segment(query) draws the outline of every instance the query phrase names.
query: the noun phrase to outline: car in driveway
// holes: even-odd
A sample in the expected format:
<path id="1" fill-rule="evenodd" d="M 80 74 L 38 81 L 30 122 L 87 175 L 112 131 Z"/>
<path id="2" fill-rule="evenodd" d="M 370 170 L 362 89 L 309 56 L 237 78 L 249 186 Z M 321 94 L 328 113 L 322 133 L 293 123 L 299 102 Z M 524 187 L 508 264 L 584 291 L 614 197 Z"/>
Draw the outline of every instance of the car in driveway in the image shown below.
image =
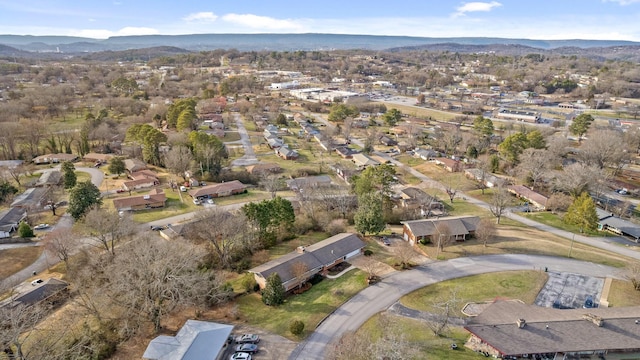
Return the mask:
<path id="1" fill-rule="evenodd" d="M 35 286 L 41 283 L 43 283 L 43 280 L 41 279 L 35 279 L 37 280 L 33 280 L 31 283 L 32 286 Z"/>
<path id="2" fill-rule="evenodd" d="M 250 360 L 252 359 L 251 354 L 243 352 L 239 352 L 232 355 L 231 354 L 230 360 Z"/>
<path id="3" fill-rule="evenodd" d="M 45 223 L 37 225 L 34 228 L 34 230 L 43 230 L 49 228 L 50 225 L 48 224 L 43 224 Z"/>
<path id="4" fill-rule="evenodd" d="M 258 351 L 258 347 L 256 344 L 252 343 L 243 343 L 245 344 L 240 344 L 235 347 L 235 351 L 238 353 L 245 353 L 254 354 Z"/>
<path id="5" fill-rule="evenodd" d="M 242 344 L 247 343 L 259 343 L 260 339 L 258 335 L 254 334 L 244 334 L 239 336 L 235 338 L 236 343 Z"/>
<path id="6" fill-rule="evenodd" d="M 385 236 L 381 238 L 383 239 L 381 240 L 384 245 L 389 246 L 391 245 L 391 242 L 389 238 Z"/>

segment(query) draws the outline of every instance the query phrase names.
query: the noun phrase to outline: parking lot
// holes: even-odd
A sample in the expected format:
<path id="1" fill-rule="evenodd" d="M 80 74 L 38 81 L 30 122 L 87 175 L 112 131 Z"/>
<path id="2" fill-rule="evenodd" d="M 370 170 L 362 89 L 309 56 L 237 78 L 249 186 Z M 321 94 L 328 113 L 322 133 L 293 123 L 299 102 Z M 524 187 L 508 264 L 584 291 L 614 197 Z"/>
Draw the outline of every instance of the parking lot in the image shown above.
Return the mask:
<path id="1" fill-rule="evenodd" d="M 588 296 L 592 296 L 595 303 L 599 303 L 600 298 L 604 285 L 604 279 L 600 278 L 577 274 L 570 273 L 548 272 L 549 278 L 547 282 L 536 298 L 535 305 L 546 307 L 567 308 L 582 308 Z"/>
<path id="2" fill-rule="evenodd" d="M 233 338 L 247 333 L 259 335 L 260 341 L 258 344 L 258 352 L 252 356 L 252 359 L 286 359 L 293 350 L 297 344 L 294 342 L 281 336 L 265 332 L 266 331 L 251 328 L 239 325 L 240 326 L 236 326 L 232 334 Z M 234 350 L 237 344 L 234 342 L 228 346 L 222 359 L 227 360 L 231 358 L 235 351 Z"/>

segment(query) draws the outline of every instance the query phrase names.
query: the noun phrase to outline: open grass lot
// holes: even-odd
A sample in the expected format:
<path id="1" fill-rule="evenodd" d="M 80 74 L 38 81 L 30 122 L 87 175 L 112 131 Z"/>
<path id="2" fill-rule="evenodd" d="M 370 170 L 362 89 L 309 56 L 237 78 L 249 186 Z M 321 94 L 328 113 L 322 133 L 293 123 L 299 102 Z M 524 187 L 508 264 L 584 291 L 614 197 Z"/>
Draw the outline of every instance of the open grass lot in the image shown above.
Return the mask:
<path id="1" fill-rule="evenodd" d="M 619 307 L 636 306 L 640 306 L 640 292 L 633 289 L 633 287 L 630 281 L 625 281 L 613 279 L 608 299 L 610 307 Z"/>
<path id="2" fill-rule="evenodd" d="M 542 271 L 513 271 L 484 274 L 466 277 L 445 281 L 419 289 L 401 298 L 400 302 L 407 307 L 423 311 L 431 311 L 433 304 L 442 301 L 448 300 L 454 291 L 461 304 L 457 310 L 457 316 L 464 316 L 461 311 L 465 303 L 489 301 L 497 298 L 518 299 L 528 304 L 533 304 L 537 295 L 547 281 L 548 275 Z"/>
<path id="3" fill-rule="evenodd" d="M 535 212 L 533 213 L 521 213 L 521 215 L 540 223 L 551 226 L 574 233 L 581 234 L 581 227 L 564 223 L 561 216 L 550 212 Z M 615 236 L 608 232 L 597 231 L 597 230 L 594 231 L 586 229 L 583 229 L 583 235 L 596 236 Z"/>
<path id="4" fill-rule="evenodd" d="M 464 242 L 457 242 L 446 247 L 439 254 L 433 244 L 420 245 L 420 248 L 432 258 L 449 259 L 467 256 L 497 254 L 525 254 L 567 257 L 571 246 L 571 240 L 567 239 L 545 232 L 518 224 L 512 225 L 505 222 L 498 226 L 497 236 L 490 241 L 486 247 L 475 239 L 471 239 Z M 600 249 L 596 249 L 574 241 L 571 253 L 571 258 L 620 268 L 624 267 L 632 260 Z"/>
<path id="5" fill-rule="evenodd" d="M 31 264 L 41 255 L 43 248 L 39 246 L 29 246 L 3 250 L 0 251 L 0 279 L 4 279 Z"/>
<path id="6" fill-rule="evenodd" d="M 462 346 L 468 337 L 468 332 L 459 327 L 452 327 L 441 336 L 435 336 L 422 321 L 392 314 L 378 314 L 367 321 L 357 332 L 364 335 L 371 339 L 369 343 L 373 343 L 382 336 L 383 332 L 387 332 L 392 331 L 396 334 L 404 334 L 404 338 L 415 351 L 409 359 L 423 359 L 427 358 L 432 360 L 447 359 L 463 360 L 486 359 L 483 355 L 472 351 Z M 458 344 L 458 349 L 452 350 L 450 347 L 452 343 Z"/>
<path id="7" fill-rule="evenodd" d="M 87 181 L 91 180 L 91 177 L 89 173 L 81 171 L 75 171 L 76 176 L 77 180 L 78 183 Z"/>
<path id="8" fill-rule="evenodd" d="M 394 158 L 401 163 L 409 166 L 412 167 L 424 164 L 425 160 L 418 158 L 413 157 L 407 154 L 403 154 L 395 157 Z"/>
<path id="9" fill-rule="evenodd" d="M 320 321 L 347 300 L 366 287 L 365 274 L 358 270 L 353 270 L 334 280 L 326 279 L 314 285 L 305 293 L 288 297 L 285 303 L 277 307 L 269 307 L 263 304 L 259 294 L 254 293 L 239 297 L 237 300 L 240 319 L 249 324 L 294 340 L 298 340 L 307 336 L 314 330 Z M 299 319 L 305 323 L 305 331 L 299 339 L 289 332 L 289 323 L 295 319 Z"/>
<path id="10" fill-rule="evenodd" d="M 240 203 L 244 202 L 248 202 L 259 201 L 272 198 L 269 192 L 262 191 L 258 190 L 250 189 L 245 193 L 224 197 L 214 199 L 216 205 L 222 206 L 227 205 Z M 191 197 L 188 197 L 189 201 L 191 201 Z"/>
<path id="11" fill-rule="evenodd" d="M 223 142 L 232 142 L 237 141 L 241 139 L 240 134 L 236 131 L 226 131 L 224 137 L 220 140 Z"/>
<path id="12" fill-rule="evenodd" d="M 400 105 L 393 103 L 385 103 L 388 109 L 395 108 L 399 110 L 404 114 L 410 114 L 408 115 L 424 118 L 430 117 L 433 119 L 443 121 L 450 121 L 461 114 L 445 112 L 423 107 L 409 106 L 414 104 Z"/>

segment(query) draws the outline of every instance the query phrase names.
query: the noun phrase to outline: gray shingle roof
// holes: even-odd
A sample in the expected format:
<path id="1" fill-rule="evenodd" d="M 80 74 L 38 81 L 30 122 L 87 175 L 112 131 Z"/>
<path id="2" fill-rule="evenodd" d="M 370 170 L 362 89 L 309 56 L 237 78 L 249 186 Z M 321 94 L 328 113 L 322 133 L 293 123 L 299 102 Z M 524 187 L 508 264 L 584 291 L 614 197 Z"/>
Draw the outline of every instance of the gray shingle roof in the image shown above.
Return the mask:
<path id="1" fill-rule="evenodd" d="M 509 301 L 497 301 L 469 323 L 465 328 L 505 355 L 606 350 L 640 349 L 640 325 L 635 322 L 640 318 L 640 307 L 618 308 L 568 309 L 558 309 L 546 308 Z M 583 317 L 588 313 L 604 319 L 603 326 L 598 326 Z M 516 323 L 517 319 L 527 320 L 524 328 L 518 328 Z"/>
<path id="2" fill-rule="evenodd" d="M 447 225 L 450 231 L 452 236 L 461 235 L 466 235 L 476 230 L 477 225 L 480 219 L 476 216 L 461 216 L 459 217 L 433 218 L 434 219 L 415 220 L 402 222 L 416 237 L 429 236 L 435 234 L 437 224 L 443 223 Z"/>
<path id="3" fill-rule="evenodd" d="M 163 335 L 157 337 L 150 342 L 142 357 L 143 359 L 154 360 L 214 360 L 219 358 L 219 355 L 233 329 L 233 326 L 224 324 L 194 320 L 188 320 L 185 324 L 178 332 L 175 337 Z"/>

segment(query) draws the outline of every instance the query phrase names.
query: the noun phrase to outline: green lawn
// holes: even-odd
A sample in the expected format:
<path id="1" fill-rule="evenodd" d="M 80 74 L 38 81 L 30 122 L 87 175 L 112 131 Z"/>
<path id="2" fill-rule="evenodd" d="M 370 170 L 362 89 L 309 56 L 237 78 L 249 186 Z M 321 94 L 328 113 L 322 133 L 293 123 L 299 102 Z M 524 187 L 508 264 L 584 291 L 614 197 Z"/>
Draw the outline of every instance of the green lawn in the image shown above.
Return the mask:
<path id="1" fill-rule="evenodd" d="M 78 183 L 87 181 L 91 180 L 91 176 L 89 173 L 81 171 L 75 171 L 76 176 L 77 180 Z"/>
<path id="2" fill-rule="evenodd" d="M 464 347 L 463 346 L 470 334 L 460 327 L 452 327 L 441 336 L 435 336 L 422 321 L 410 318 L 389 314 L 377 314 L 366 322 L 357 332 L 363 335 L 370 339 L 369 343 L 374 343 L 382 336 L 383 332 L 388 332 L 392 331 L 395 334 L 404 334 L 404 339 L 408 344 L 409 347 L 416 350 L 406 359 L 423 359 L 427 358 L 433 360 L 447 359 L 463 360 L 486 359 L 485 356 Z M 452 350 L 450 347 L 452 343 L 458 344 L 458 349 Z"/>
<path id="3" fill-rule="evenodd" d="M 567 224 L 563 222 L 561 216 L 554 214 L 550 212 L 536 212 L 534 213 L 521 213 L 521 215 L 541 223 L 574 233 L 580 234 L 581 230 L 579 226 Z M 585 229 L 582 235 L 593 236 L 611 236 L 613 235 L 607 232 L 595 231 Z"/>
<path id="4" fill-rule="evenodd" d="M 461 300 L 457 315 L 464 316 L 460 311 L 465 302 L 479 302 L 491 300 L 498 298 L 519 299 L 531 305 L 549 277 L 542 271 L 526 271 L 502 272 L 485 274 L 466 277 L 441 282 L 415 291 L 401 298 L 400 302 L 407 307 L 423 311 L 430 311 L 433 304 L 439 301 L 446 300 L 453 290 L 456 294 L 457 298 Z"/>
<path id="5" fill-rule="evenodd" d="M 230 142 L 237 141 L 241 139 L 241 137 L 239 133 L 234 131 L 235 132 L 225 132 L 224 138 L 220 139 L 224 142 Z"/>
<path id="6" fill-rule="evenodd" d="M 411 156 L 407 154 L 403 154 L 395 157 L 395 161 L 396 160 L 402 163 L 411 167 L 423 164 L 425 161 L 419 158 L 416 158 Z"/>
<path id="7" fill-rule="evenodd" d="M 242 296 L 237 299 L 239 308 L 240 318 L 249 324 L 294 340 L 299 340 L 307 336 L 316 328 L 320 321 L 332 312 L 343 303 L 366 287 L 365 274 L 358 270 L 352 270 L 335 280 L 325 279 L 303 294 L 290 296 L 283 305 L 276 307 L 270 307 L 263 304 L 259 293 L 254 293 Z M 305 331 L 299 338 L 292 335 L 289 331 L 289 325 L 291 321 L 296 319 L 305 322 Z"/>

